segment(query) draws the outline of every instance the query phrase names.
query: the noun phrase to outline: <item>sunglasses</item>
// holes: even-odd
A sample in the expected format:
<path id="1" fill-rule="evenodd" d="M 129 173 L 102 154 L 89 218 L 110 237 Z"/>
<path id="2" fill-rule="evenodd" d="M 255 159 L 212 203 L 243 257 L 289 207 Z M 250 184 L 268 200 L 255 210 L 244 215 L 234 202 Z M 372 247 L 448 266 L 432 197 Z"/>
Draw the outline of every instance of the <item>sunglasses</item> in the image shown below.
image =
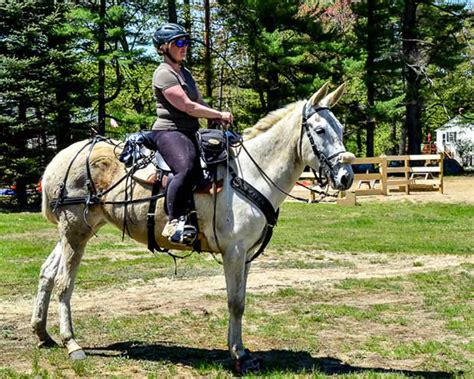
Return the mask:
<path id="1" fill-rule="evenodd" d="M 186 47 L 184 46 L 189 46 L 190 44 L 190 40 L 177 40 L 175 41 L 174 42 L 175 46 L 179 48 Z"/>

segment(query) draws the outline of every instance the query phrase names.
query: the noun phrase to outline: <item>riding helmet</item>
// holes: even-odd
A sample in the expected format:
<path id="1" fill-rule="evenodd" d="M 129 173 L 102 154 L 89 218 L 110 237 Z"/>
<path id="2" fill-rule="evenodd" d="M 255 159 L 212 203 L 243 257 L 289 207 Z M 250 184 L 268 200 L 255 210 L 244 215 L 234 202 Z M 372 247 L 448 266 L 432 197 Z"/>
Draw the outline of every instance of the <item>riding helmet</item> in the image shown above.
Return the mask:
<path id="1" fill-rule="evenodd" d="M 175 39 L 183 37 L 189 38 L 189 35 L 183 27 L 177 24 L 173 23 L 165 23 L 156 30 L 153 35 L 153 41 L 154 45 L 158 48 L 162 45 L 170 42 Z"/>

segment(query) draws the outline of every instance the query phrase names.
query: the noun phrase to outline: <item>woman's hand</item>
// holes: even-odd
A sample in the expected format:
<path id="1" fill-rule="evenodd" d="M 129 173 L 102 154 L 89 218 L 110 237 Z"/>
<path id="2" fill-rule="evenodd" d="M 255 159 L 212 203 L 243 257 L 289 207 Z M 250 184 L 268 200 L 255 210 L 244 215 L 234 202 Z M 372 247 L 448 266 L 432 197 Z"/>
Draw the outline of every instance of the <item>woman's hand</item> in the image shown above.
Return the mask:
<path id="1" fill-rule="evenodd" d="M 232 123 L 233 121 L 233 115 L 229 112 L 223 111 L 225 112 L 221 112 L 221 120 L 226 122 L 227 123 Z"/>

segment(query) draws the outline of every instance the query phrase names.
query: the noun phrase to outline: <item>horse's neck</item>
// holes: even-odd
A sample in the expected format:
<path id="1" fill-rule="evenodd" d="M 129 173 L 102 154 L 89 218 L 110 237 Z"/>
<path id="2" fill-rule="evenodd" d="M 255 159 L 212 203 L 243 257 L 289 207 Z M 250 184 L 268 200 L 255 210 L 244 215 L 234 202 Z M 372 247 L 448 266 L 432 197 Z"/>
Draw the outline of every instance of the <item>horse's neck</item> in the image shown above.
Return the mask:
<path id="1" fill-rule="evenodd" d="M 290 191 L 301 174 L 304 168 L 302 161 L 298 156 L 299 147 L 298 147 L 301 129 L 298 122 L 295 126 L 295 115 L 289 115 L 280 121 L 270 129 L 264 133 L 246 142 L 245 146 L 258 165 L 272 181 L 280 188 L 286 192 Z M 280 191 L 261 174 L 254 163 L 250 159 L 244 151 L 241 151 L 239 158 L 240 169 L 242 177 L 260 191 L 264 196 L 268 198 L 275 207 L 278 207 L 287 196 Z"/>

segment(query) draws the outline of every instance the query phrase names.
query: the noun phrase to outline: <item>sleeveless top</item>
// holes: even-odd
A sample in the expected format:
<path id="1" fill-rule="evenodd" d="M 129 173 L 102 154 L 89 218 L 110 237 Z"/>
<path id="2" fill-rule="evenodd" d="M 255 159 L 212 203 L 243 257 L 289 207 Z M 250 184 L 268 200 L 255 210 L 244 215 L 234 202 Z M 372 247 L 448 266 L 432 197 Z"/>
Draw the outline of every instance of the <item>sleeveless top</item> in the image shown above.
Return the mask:
<path id="1" fill-rule="evenodd" d="M 193 117 L 183 112 L 176 108 L 167 101 L 162 92 L 167 89 L 176 85 L 180 85 L 191 101 L 198 101 L 198 91 L 194 80 L 189 70 L 183 67 L 181 70 L 182 75 L 178 75 L 168 63 L 161 63 L 154 72 L 152 84 L 156 102 L 156 111 L 158 117 L 152 128 L 154 130 L 172 130 L 197 131 L 199 127 L 198 118 Z"/>

